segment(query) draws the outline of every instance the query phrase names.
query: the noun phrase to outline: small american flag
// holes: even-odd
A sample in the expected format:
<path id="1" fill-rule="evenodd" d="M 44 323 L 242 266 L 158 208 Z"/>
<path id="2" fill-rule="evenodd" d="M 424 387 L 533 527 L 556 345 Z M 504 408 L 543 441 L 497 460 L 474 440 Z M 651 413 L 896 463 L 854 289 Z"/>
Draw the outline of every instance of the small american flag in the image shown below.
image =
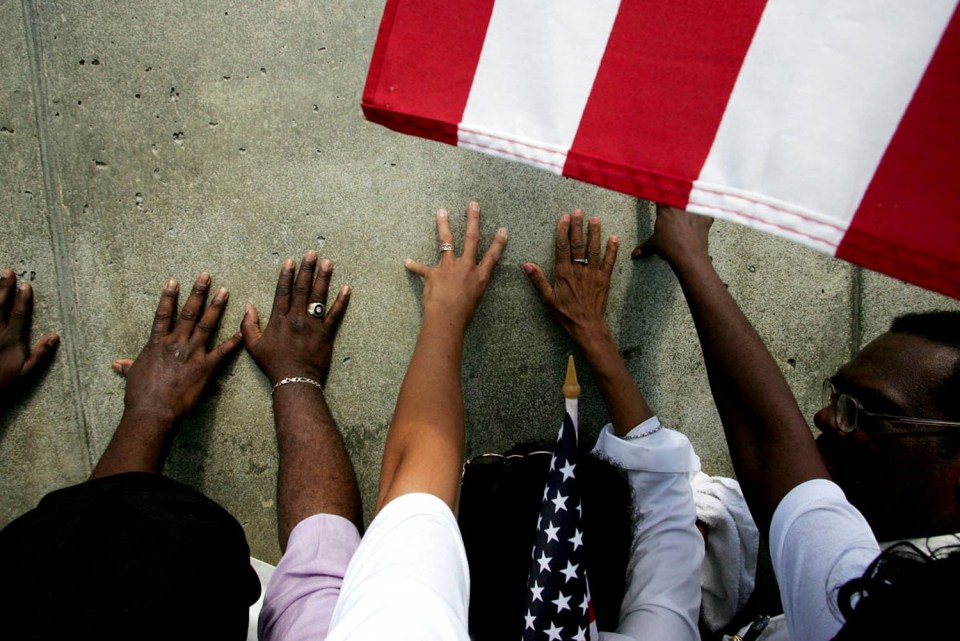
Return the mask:
<path id="1" fill-rule="evenodd" d="M 523 635 L 523 641 L 597 641 L 599 637 L 586 574 L 581 499 L 577 481 L 577 396 L 579 392 L 571 356 L 565 385 L 566 411 L 551 461 L 537 524 L 537 532 L 531 560 Z"/>

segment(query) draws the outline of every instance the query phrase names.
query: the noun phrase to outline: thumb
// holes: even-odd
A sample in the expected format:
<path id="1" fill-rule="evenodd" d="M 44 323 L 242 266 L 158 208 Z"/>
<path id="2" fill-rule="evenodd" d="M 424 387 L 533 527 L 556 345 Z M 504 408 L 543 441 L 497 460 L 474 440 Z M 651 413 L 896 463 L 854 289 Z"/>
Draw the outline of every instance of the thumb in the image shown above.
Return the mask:
<path id="1" fill-rule="evenodd" d="M 552 291 L 552 287 L 542 269 L 537 265 L 533 263 L 525 263 L 522 268 L 535 288 L 541 300 L 544 301 L 548 299 Z"/>
<path id="2" fill-rule="evenodd" d="M 260 327 L 259 315 L 256 307 L 251 304 L 247 304 L 244 309 L 244 313 L 240 327 L 240 331 L 245 348 L 249 349 L 255 345 L 260 339 L 262 333 Z"/>
<path id="3" fill-rule="evenodd" d="M 645 241 L 635 247 L 631 254 L 631 259 L 645 258 L 659 254 L 659 249 L 656 234 L 653 234 Z"/>
<path id="4" fill-rule="evenodd" d="M 112 364 L 112 369 L 119 374 L 125 377 L 133 363 L 134 363 L 133 359 L 116 359 Z"/>

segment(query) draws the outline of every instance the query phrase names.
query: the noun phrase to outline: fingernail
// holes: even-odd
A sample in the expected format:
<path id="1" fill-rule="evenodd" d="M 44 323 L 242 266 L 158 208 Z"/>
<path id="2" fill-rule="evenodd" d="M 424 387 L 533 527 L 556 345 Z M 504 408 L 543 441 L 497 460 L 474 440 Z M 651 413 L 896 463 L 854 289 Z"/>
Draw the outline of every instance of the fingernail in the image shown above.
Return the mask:
<path id="1" fill-rule="evenodd" d="M 408 258 L 404 260 L 404 264 L 405 266 L 409 266 L 414 262 L 413 259 Z"/>
<path id="2" fill-rule="evenodd" d="M 284 261 L 283 266 L 284 271 L 291 271 L 295 269 L 296 265 L 295 260 L 289 258 Z"/>
<path id="3" fill-rule="evenodd" d="M 245 316 L 251 312 L 252 306 L 248 303 L 246 304 L 245 304 L 243 309 L 244 311 L 244 316 Z"/>
<path id="4" fill-rule="evenodd" d="M 506 239 L 508 236 L 508 232 L 506 228 L 502 227 L 500 228 L 499 228 L 497 233 L 501 238 Z"/>
<path id="5" fill-rule="evenodd" d="M 22 292 L 26 292 L 29 288 L 29 284 L 25 282 L 21 282 L 18 286 L 18 290 Z"/>
<path id="6" fill-rule="evenodd" d="M 615 235 L 611 235 L 610 239 L 613 244 L 618 244 L 619 242 L 619 237 Z"/>
<path id="7" fill-rule="evenodd" d="M 332 261 L 328 259 L 324 259 L 320 264 L 320 269 L 325 272 L 331 270 L 332 268 Z"/>
<path id="8" fill-rule="evenodd" d="M 164 289 L 170 293 L 174 293 L 178 288 L 178 282 L 174 279 L 170 278 L 165 284 Z"/>
<path id="9" fill-rule="evenodd" d="M 530 275 L 534 270 L 534 269 L 531 263 L 526 263 L 522 265 L 522 267 L 523 271 L 528 275 Z"/>
<path id="10" fill-rule="evenodd" d="M 478 202 L 474 201 L 470 201 L 468 208 L 472 211 L 479 211 L 480 207 Z"/>
<path id="11" fill-rule="evenodd" d="M 561 220 L 562 222 L 567 223 L 570 221 L 570 215 L 568 214 L 564 214 L 563 216 L 562 214 Z"/>
<path id="12" fill-rule="evenodd" d="M 316 261 L 318 256 L 316 251 L 312 250 L 308 250 L 304 255 L 303 260 L 306 262 L 311 262 L 311 263 Z"/>
<path id="13" fill-rule="evenodd" d="M 59 345 L 61 341 L 60 335 L 56 335 L 50 338 L 49 343 L 48 343 L 50 347 L 55 347 Z"/>
<path id="14" fill-rule="evenodd" d="M 227 290 L 222 287 L 217 290 L 215 294 L 213 302 L 219 304 L 223 302 L 226 298 L 228 294 Z"/>
<path id="15" fill-rule="evenodd" d="M 439 209 L 437 212 L 437 217 L 440 218 L 445 218 L 447 215 L 447 211 L 444 209 Z"/>
<path id="16" fill-rule="evenodd" d="M 206 272 L 202 272 L 198 277 L 197 282 L 202 285 L 208 284 L 210 280 L 210 275 Z"/>
<path id="17" fill-rule="evenodd" d="M 351 292 L 351 287 L 347 285 L 345 285 L 341 287 L 340 291 L 340 295 L 345 296 L 349 295 Z"/>
<path id="18" fill-rule="evenodd" d="M 122 368 L 119 362 L 118 361 L 114 361 L 111 366 L 114 371 L 118 373 L 122 373 Z"/>
<path id="19" fill-rule="evenodd" d="M 600 223 L 600 220 L 598 216 L 593 216 L 590 218 L 590 222 L 595 224 Z"/>

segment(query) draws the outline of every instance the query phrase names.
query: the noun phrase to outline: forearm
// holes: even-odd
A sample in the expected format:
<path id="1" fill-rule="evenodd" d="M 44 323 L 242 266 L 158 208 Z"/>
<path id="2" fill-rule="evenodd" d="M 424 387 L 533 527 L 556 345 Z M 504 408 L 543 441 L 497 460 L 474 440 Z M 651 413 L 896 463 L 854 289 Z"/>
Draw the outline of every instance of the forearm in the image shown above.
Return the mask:
<path id="1" fill-rule="evenodd" d="M 598 328 L 575 338 L 592 371 L 594 379 L 603 398 L 616 434 L 622 437 L 637 425 L 651 417 L 653 413 L 648 405 L 620 355 L 613 337 L 605 323 L 602 328 Z"/>
<path id="2" fill-rule="evenodd" d="M 277 388 L 274 394 L 274 412 L 280 461 L 277 492 L 278 502 L 278 535 L 281 547 L 285 549 L 290 532 L 300 521 L 317 514 L 331 514 L 341 516 L 351 521 L 362 531 L 362 507 L 355 474 L 343 441 L 320 388 L 309 384 L 288 384 Z"/>
<path id="3" fill-rule="evenodd" d="M 403 494 L 414 492 L 427 492 L 439 497 L 455 510 L 459 489 L 459 475 L 464 449 L 464 413 L 461 383 L 461 371 L 463 344 L 463 329 L 449 324 L 443 319 L 425 315 L 411 361 L 400 390 L 384 451 L 378 510 L 391 500 Z"/>
<path id="4" fill-rule="evenodd" d="M 175 420 L 150 414 L 140 414 L 126 409 L 107 448 L 101 456 L 90 477 L 92 479 L 128 472 L 162 473 L 165 459 L 171 445 L 175 429 Z"/>
<path id="5" fill-rule="evenodd" d="M 762 341 L 735 302 L 713 268 L 705 254 L 675 262 L 673 267 L 685 294 L 700 340 L 712 392 L 723 424 L 735 469 L 755 519 L 765 529 L 780 499 L 796 485 L 813 478 L 829 478 L 806 422 L 784 377 Z"/>

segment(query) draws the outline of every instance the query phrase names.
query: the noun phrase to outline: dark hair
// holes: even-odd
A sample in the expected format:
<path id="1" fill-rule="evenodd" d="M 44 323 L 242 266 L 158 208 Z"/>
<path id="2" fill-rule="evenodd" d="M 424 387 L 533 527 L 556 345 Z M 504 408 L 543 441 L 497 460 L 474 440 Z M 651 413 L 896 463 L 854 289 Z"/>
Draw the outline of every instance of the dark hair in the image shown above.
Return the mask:
<path id="1" fill-rule="evenodd" d="M 891 323 L 889 332 L 909 334 L 952 347 L 957 350 L 960 356 L 960 311 L 937 311 L 931 312 L 905 314 L 898 317 Z M 936 404 L 950 421 L 960 421 L 960 358 L 958 362 L 935 395 Z"/>
<path id="2" fill-rule="evenodd" d="M 960 600 L 960 546 L 947 546 L 929 555 L 910 543 L 899 543 L 886 550 L 873 561 L 862 576 L 846 583 L 838 590 L 838 606 L 846 622 L 840 632 L 834 637 L 834 641 L 850 641 L 903 638 L 944 638 L 947 631 L 956 627 L 955 610 Z"/>
<path id="3" fill-rule="evenodd" d="M 470 567 L 471 585 L 469 632 L 474 641 L 496 640 L 517 637 L 522 629 L 527 590 L 527 578 L 550 456 L 537 455 L 519 459 L 497 460 L 489 463 L 468 465 L 463 479 L 458 519 Z M 615 630 L 618 625 L 636 522 L 632 489 L 623 469 L 587 450 L 581 442 L 577 466 L 583 509 L 585 563 L 599 629 Z M 552 450 L 553 443 L 518 445 L 506 454 L 523 454 L 538 450 Z"/>

